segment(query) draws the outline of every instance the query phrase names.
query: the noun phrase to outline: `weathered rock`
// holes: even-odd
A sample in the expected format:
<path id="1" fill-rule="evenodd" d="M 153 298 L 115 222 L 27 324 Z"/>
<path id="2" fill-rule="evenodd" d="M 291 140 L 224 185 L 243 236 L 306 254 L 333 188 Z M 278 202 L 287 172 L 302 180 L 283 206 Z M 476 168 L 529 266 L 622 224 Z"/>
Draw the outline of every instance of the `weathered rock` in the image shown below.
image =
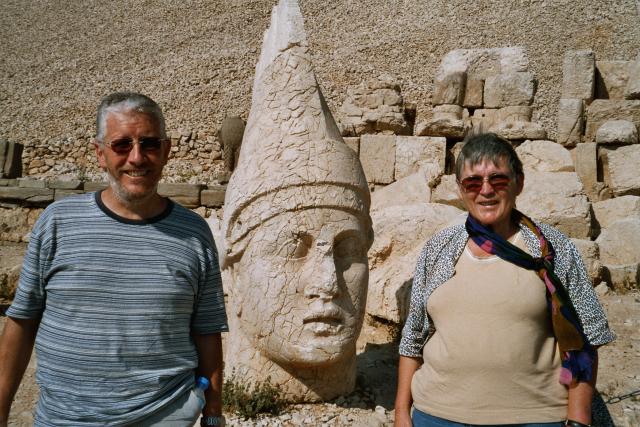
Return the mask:
<path id="1" fill-rule="evenodd" d="M 466 86 L 464 94 L 463 106 L 471 108 L 481 108 L 483 105 L 484 80 L 476 79 L 467 79 Z"/>
<path id="2" fill-rule="evenodd" d="M 426 203 L 430 202 L 432 188 L 436 185 L 441 175 L 439 166 L 432 164 L 428 164 L 411 175 L 402 178 L 389 185 L 374 191 L 371 196 L 372 200 L 372 210 L 379 209 L 383 209 L 389 206 L 397 206 L 420 203 Z"/>
<path id="3" fill-rule="evenodd" d="M 71 195 L 82 194 L 85 192 L 82 190 L 60 189 L 55 189 L 54 192 L 54 201 L 57 201 L 62 199 Z"/>
<path id="4" fill-rule="evenodd" d="M 7 140 L 0 138 L 0 179 L 4 177 L 4 166 L 6 161 L 6 157 L 8 149 L 9 144 Z"/>
<path id="5" fill-rule="evenodd" d="M 640 219 L 640 196 L 627 195 L 607 200 L 597 202 L 592 204 L 595 219 L 601 228 L 608 228 L 616 222 L 627 219 Z"/>
<path id="6" fill-rule="evenodd" d="M 24 188 L 47 188 L 47 184 L 45 180 L 41 180 L 35 179 L 28 177 L 24 178 L 19 178 L 17 179 L 18 183 L 18 186 Z"/>
<path id="7" fill-rule="evenodd" d="M 575 51 L 566 51 L 563 62 L 563 69 L 562 98 L 566 98 L 581 99 L 587 101 L 593 100 L 595 85 L 595 56 L 592 50 L 579 50 Z"/>
<path id="8" fill-rule="evenodd" d="M 369 254 L 370 275 L 369 290 L 367 301 L 367 314 L 400 324 L 406 317 L 412 279 L 417 258 L 426 240 L 459 215 L 461 211 L 453 207 L 430 203 L 414 203 L 372 208 L 372 216 L 374 231 L 376 238 Z M 388 187 L 398 187 L 397 182 Z"/>
<path id="9" fill-rule="evenodd" d="M 520 210 L 531 217 L 554 226 L 558 228 L 570 237 L 585 239 L 591 236 L 591 217 L 590 204 L 585 194 L 581 183 L 576 173 L 570 172 L 532 172 L 525 173 L 525 183 L 523 192 L 517 199 L 517 205 Z"/>
<path id="10" fill-rule="evenodd" d="M 428 164 L 432 164 L 438 168 L 440 174 L 444 173 L 446 157 L 446 139 L 441 137 L 423 137 L 397 136 L 395 140 L 396 142 L 395 165 L 395 180 L 408 176 L 416 172 L 421 168 Z"/>
<path id="11" fill-rule="evenodd" d="M 526 72 L 515 72 L 511 73 L 507 73 L 490 76 L 485 80 L 483 104 L 486 108 L 498 108 L 508 106 L 527 106 L 532 104 L 536 89 L 536 82 L 532 73 Z"/>
<path id="12" fill-rule="evenodd" d="M 515 121 L 517 122 L 501 122 L 488 129 L 493 132 L 502 137 L 509 140 L 542 140 L 546 138 L 547 134 L 543 127 L 540 124 L 531 122 Z"/>
<path id="13" fill-rule="evenodd" d="M 495 127 L 499 121 L 498 114 L 499 109 L 476 109 L 470 119 L 472 124 L 473 132 L 477 134 L 489 132 L 491 128 Z"/>
<path id="14" fill-rule="evenodd" d="M 424 136 L 441 137 L 455 139 L 463 139 L 470 127 L 466 122 L 460 119 L 438 119 L 434 118 L 426 122 L 419 122 L 416 126 L 415 134 L 418 136 Z"/>
<path id="15" fill-rule="evenodd" d="M 603 264 L 608 265 L 614 265 L 633 264 L 640 263 L 640 218 L 635 218 L 621 220 L 614 222 L 602 230 L 596 241 L 600 249 L 600 258 Z"/>
<path id="16" fill-rule="evenodd" d="M 227 185 L 208 185 L 206 189 L 203 189 L 200 193 L 200 201 L 201 205 L 208 207 L 223 207 L 226 190 Z"/>
<path id="17" fill-rule="evenodd" d="M 52 180 L 48 180 L 46 183 L 46 188 L 65 190 L 79 190 L 83 188 L 83 182 L 79 180 L 63 180 L 56 179 Z"/>
<path id="18" fill-rule="evenodd" d="M 638 132 L 635 125 L 633 123 L 626 120 L 611 120 L 602 124 L 598 129 L 596 133 L 596 142 L 599 144 L 634 144 L 638 143 Z"/>
<path id="19" fill-rule="evenodd" d="M 564 98 L 559 101 L 557 121 L 557 142 L 565 146 L 573 147 L 581 142 L 584 125 L 584 101 L 580 99 L 568 99 Z"/>
<path id="20" fill-rule="evenodd" d="M 632 122 L 637 128 L 640 127 L 640 100 L 605 100 L 595 99 L 587 108 L 587 119 L 585 131 L 585 140 L 589 142 L 595 141 L 596 132 L 604 123 L 610 120 L 626 120 Z"/>
<path id="21" fill-rule="evenodd" d="M 635 60 L 629 66 L 629 77 L 624 93 L 624 98 L 631 100 L 640 100 L 640 53 Z"/>
<path id="22" fill-rule="evenodd" d="M 608 173 L 610 181 L 609 186 L 615 196 L 621 196 L 627 194 L 640 195 L 640 174 L 638 173 L 640 162 L 640 145 L 636 145 L 624 146 L 607 153 Z"/>
<path id="23" fill-rule="evenodd" d="M 453 206 L 460 209 L 465 209 L 464 205 L 460 198 L 457 181 L 455 175 L 442 175 L 440 182 L 432 192 L 431 199 L 431 203 L 438 203 Z"/>
<path id="24" fill-rule="evenodd" d="M 361 136 L 360 143 L 360 160 L 368 182 L 379 184 L 388 184 L 394 181 L 395 166 L 396 160 L 396 137 L 392 135 L 370 135 L 366 134 Z"/>
<path id="25" fill-rule="evenodd" d="M 532 115 L 533 111 L 532 107 L 528 106 L 507 106 L 497 110 L 496 117 L 496 123 L 501 123 L 530 122 Z"/>
<path id="26" fill-rule="evenodd" d="M 636 290 L 640 288 L 640 263 L 631 263 L 633 264 L 619 265 L 604 265 L 605 275 L 607 276 L 607 280 L 612 284 L 612 288 L 617 291 L 621 291 Z M 629 424 L 630 427 L 633 424 Z"/>
<path id="27" fill-rule="evenodd" d="M 597 143 L 583 143 L 577 145 L 575 149 L 575 170 L 579 178 L 582 183 L 587 194 L 591 194 L 596 188 L 598 168 L 597 159 Z"/>
<path id="28" fill-rule="evenodd" d="M 243 136 L 245 127 L 244 121 L 239 116 L 233 116 L 231 117 L 226 117 L 222 122 L 218 134 L 218 138 L 222 147 L 223 153 L 223 157 L 226 169 L 230 171 L 234 170 Z"/>
<path id="29" fill-rule="evenodd" d="M 454 73 L 448 74 L 441 78 L 434 81 L 434 90 L 432 100 L 433 105 L 450 104 L 462 105 L 464 98 L 467 77 L 465 72 L 456 72 Z"/>
<path id="30" fill-rule="evenodd" d="M 516 148 L 516 152 L 523 163 L 523 168 L 541 172 L 574 172 L 574 167 L 570 152 L 559 144 L 552 141 L 542 140 L 527 140 Z"/>
<path id="31" fill-rule="evenodd" d="M 604 269 L 599 257 L 599 248 L 597 243 L 591 240 L 577 239 L 571 239 L 576 246 L 587 269 L 590 278 L 593 284 L 596 285 L 602 281 Z"/>
<path id="32" fill-rule="evenodd" d="M 168 197 L 172 200 L 188 208 L 195 208 L 200 206 L 200 192 L 204 186 L 200 184 L 178 184 L 160 183 L 158 186 L 158 194 L 165 197 Z"/>
<path id="33" fill-rule="evenodd" d="M 360 150 L 360 138 L 358 137 L 344 137 L 343 139 L 346 144 L 359 156 Z"/>
<path id="34" fill-rule="evenodd" d="M 624 99 L 625 89 L 629 79 L 629 74 L 630 62 L 617 60 L 613 61 L 598 61 L 596 63 L 596 73 L 595 98 L 600 99 Z"/>
<path id="35" fill-rule="evenodd" d="M 109 184 L 107 182 L 97 181 L 88 181 L 84 183 L 84 188 L 85 192 L 93 192 L 101 190 L 108 188 Z"/>
<path id="36" fill-rule="evenodd" d="M 37 205 L 45 205 L 54 201 L 54 191 L 50 189 L 42 188 L 5 187 L 0 187 L 0 200 L 10 201 L 14 201 L 21 204 L 30 206 Z"/>
<path id="37" fill-rule="evenodd" d="M 42 212 L 43 208 L 37 208 L 19 207 L 11 209 L 7 209 L 0 207 L 0 241 L 17 242 L 28 242 L 30 231 L 36 220 Z"/>
<path id="38" fill-rule="evenodd" d="M 486 80 L 489 76 L 506 73 L 515 72 L 524 72 L 528 70 L 529 61 L 524 47 L 514 47 L 483 49 L 458 49 L 448 52 L 443 58 L 436 72 L 435 79 L 439 79 L 446 75 L 458 72 L 466 72 L 468 81 L 473 79 Z"/>
<path id="39" fill-rule="evenodd" d="M 8 142 L 5 160 L 4 165 L 4 177 L 9 178 L 16 178 L 22 176 L 22 155 L 24 147 L 23 144 L 12 142 Z"/>

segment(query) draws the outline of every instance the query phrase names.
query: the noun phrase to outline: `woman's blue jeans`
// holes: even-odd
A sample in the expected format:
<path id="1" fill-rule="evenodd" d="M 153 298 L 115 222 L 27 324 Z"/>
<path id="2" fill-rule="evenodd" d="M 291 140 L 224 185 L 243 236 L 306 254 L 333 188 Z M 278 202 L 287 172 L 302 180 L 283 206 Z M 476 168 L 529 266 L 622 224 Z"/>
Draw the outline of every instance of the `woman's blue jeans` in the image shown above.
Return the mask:
<path id="1" fill-rule="evenodd" d="M 539 423 L 510 424 L 490 425 L 480 425 L 460 423 L 436 417 L 420 411 L 414 407 L 412 418 L 412 423 L 414 427 L 473 427 L 477 426 L 484 427 L 562 427 L 564 423 L 563 422 Z"/>

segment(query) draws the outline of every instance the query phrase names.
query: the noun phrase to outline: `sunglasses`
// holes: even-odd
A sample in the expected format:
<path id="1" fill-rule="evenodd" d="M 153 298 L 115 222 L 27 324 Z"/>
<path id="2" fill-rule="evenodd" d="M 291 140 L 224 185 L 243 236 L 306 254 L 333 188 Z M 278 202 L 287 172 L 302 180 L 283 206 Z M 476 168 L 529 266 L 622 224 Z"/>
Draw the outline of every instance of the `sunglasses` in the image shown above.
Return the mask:
<path id="1" fill-rule="evenodd" d="M 116 154 L 128 154 L 136 143 L 140 145 L 140 150 L 145 153 L 153 153 L 160 150 L 165 139 L 153 137 L 146 138 L 141 138 L 136 142 L 131 138 L 122 138 L 104 144 L 111 148 Z"/>
<path id="2" fill-rule="evenodd" d="M 502 191 L 506 189 L 512 180 L 511 176 L 504 174 L 493 174 L 488 177 L 474 176 L 469 176 L 458 182 L 465 192 L 470 193 L 479 193 L 485 181 L 488 182 L 495 192 Z"/>

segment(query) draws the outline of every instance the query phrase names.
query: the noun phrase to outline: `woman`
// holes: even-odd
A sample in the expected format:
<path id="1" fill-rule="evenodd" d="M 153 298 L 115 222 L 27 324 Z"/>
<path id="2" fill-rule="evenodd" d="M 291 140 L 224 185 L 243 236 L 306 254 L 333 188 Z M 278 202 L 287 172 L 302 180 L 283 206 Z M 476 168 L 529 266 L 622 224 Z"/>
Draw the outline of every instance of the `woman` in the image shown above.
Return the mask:
<path id="1" fill-rule="evenodd" d="M 413 284 L 409 314 L 401 336 L 395 426 L 439 426 L 486 425 L 554 426 L 588 426 L 591 422 L 591 406 L 597 370 L 597 347 L 614 339 L 575 246 L 565 235 L 545 224 L 536 224 L 516 210 L 516 197 L 521 193 L 524 183 L 522 164 L 509 142 L 493 134 L 470 137 L 455 162 L 460 196 L 469 213 L 466 223 L 445 229 L 428 240 L 419 258 Z"/>

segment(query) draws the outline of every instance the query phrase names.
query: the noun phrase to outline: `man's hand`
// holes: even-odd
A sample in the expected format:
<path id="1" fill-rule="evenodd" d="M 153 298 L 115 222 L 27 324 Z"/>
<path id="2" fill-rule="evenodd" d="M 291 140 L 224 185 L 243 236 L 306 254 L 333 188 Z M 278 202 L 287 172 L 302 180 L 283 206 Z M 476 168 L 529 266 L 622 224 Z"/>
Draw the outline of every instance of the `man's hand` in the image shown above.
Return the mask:
<path id="1" fill-rule="evenodd" d="M 8 422 L 9 413 L 13 399 L 21 381 L 25 370 L 28 365 L 33 347 L 39 324 L 40 319 L 15 319 L 7 317 L 3 333 L 0 339 L 0 359 L 2 362 L 0 365 L 0 427 L 6 427 Z"/>
<path id="2" fill-rule="evenodd" d="M 210 383 L 209 387 L 205 392 L 206 403 L 203 412 L 204 416 L 222 416 L 222 380 L 223 376 L 222 371 L 222 344 L 220 332 L 215 334 L 201 335 L 193 335 L 198 355 L 199 365 L 196 371 L 196 376 L 203 376 L 209 379 Z"/>

